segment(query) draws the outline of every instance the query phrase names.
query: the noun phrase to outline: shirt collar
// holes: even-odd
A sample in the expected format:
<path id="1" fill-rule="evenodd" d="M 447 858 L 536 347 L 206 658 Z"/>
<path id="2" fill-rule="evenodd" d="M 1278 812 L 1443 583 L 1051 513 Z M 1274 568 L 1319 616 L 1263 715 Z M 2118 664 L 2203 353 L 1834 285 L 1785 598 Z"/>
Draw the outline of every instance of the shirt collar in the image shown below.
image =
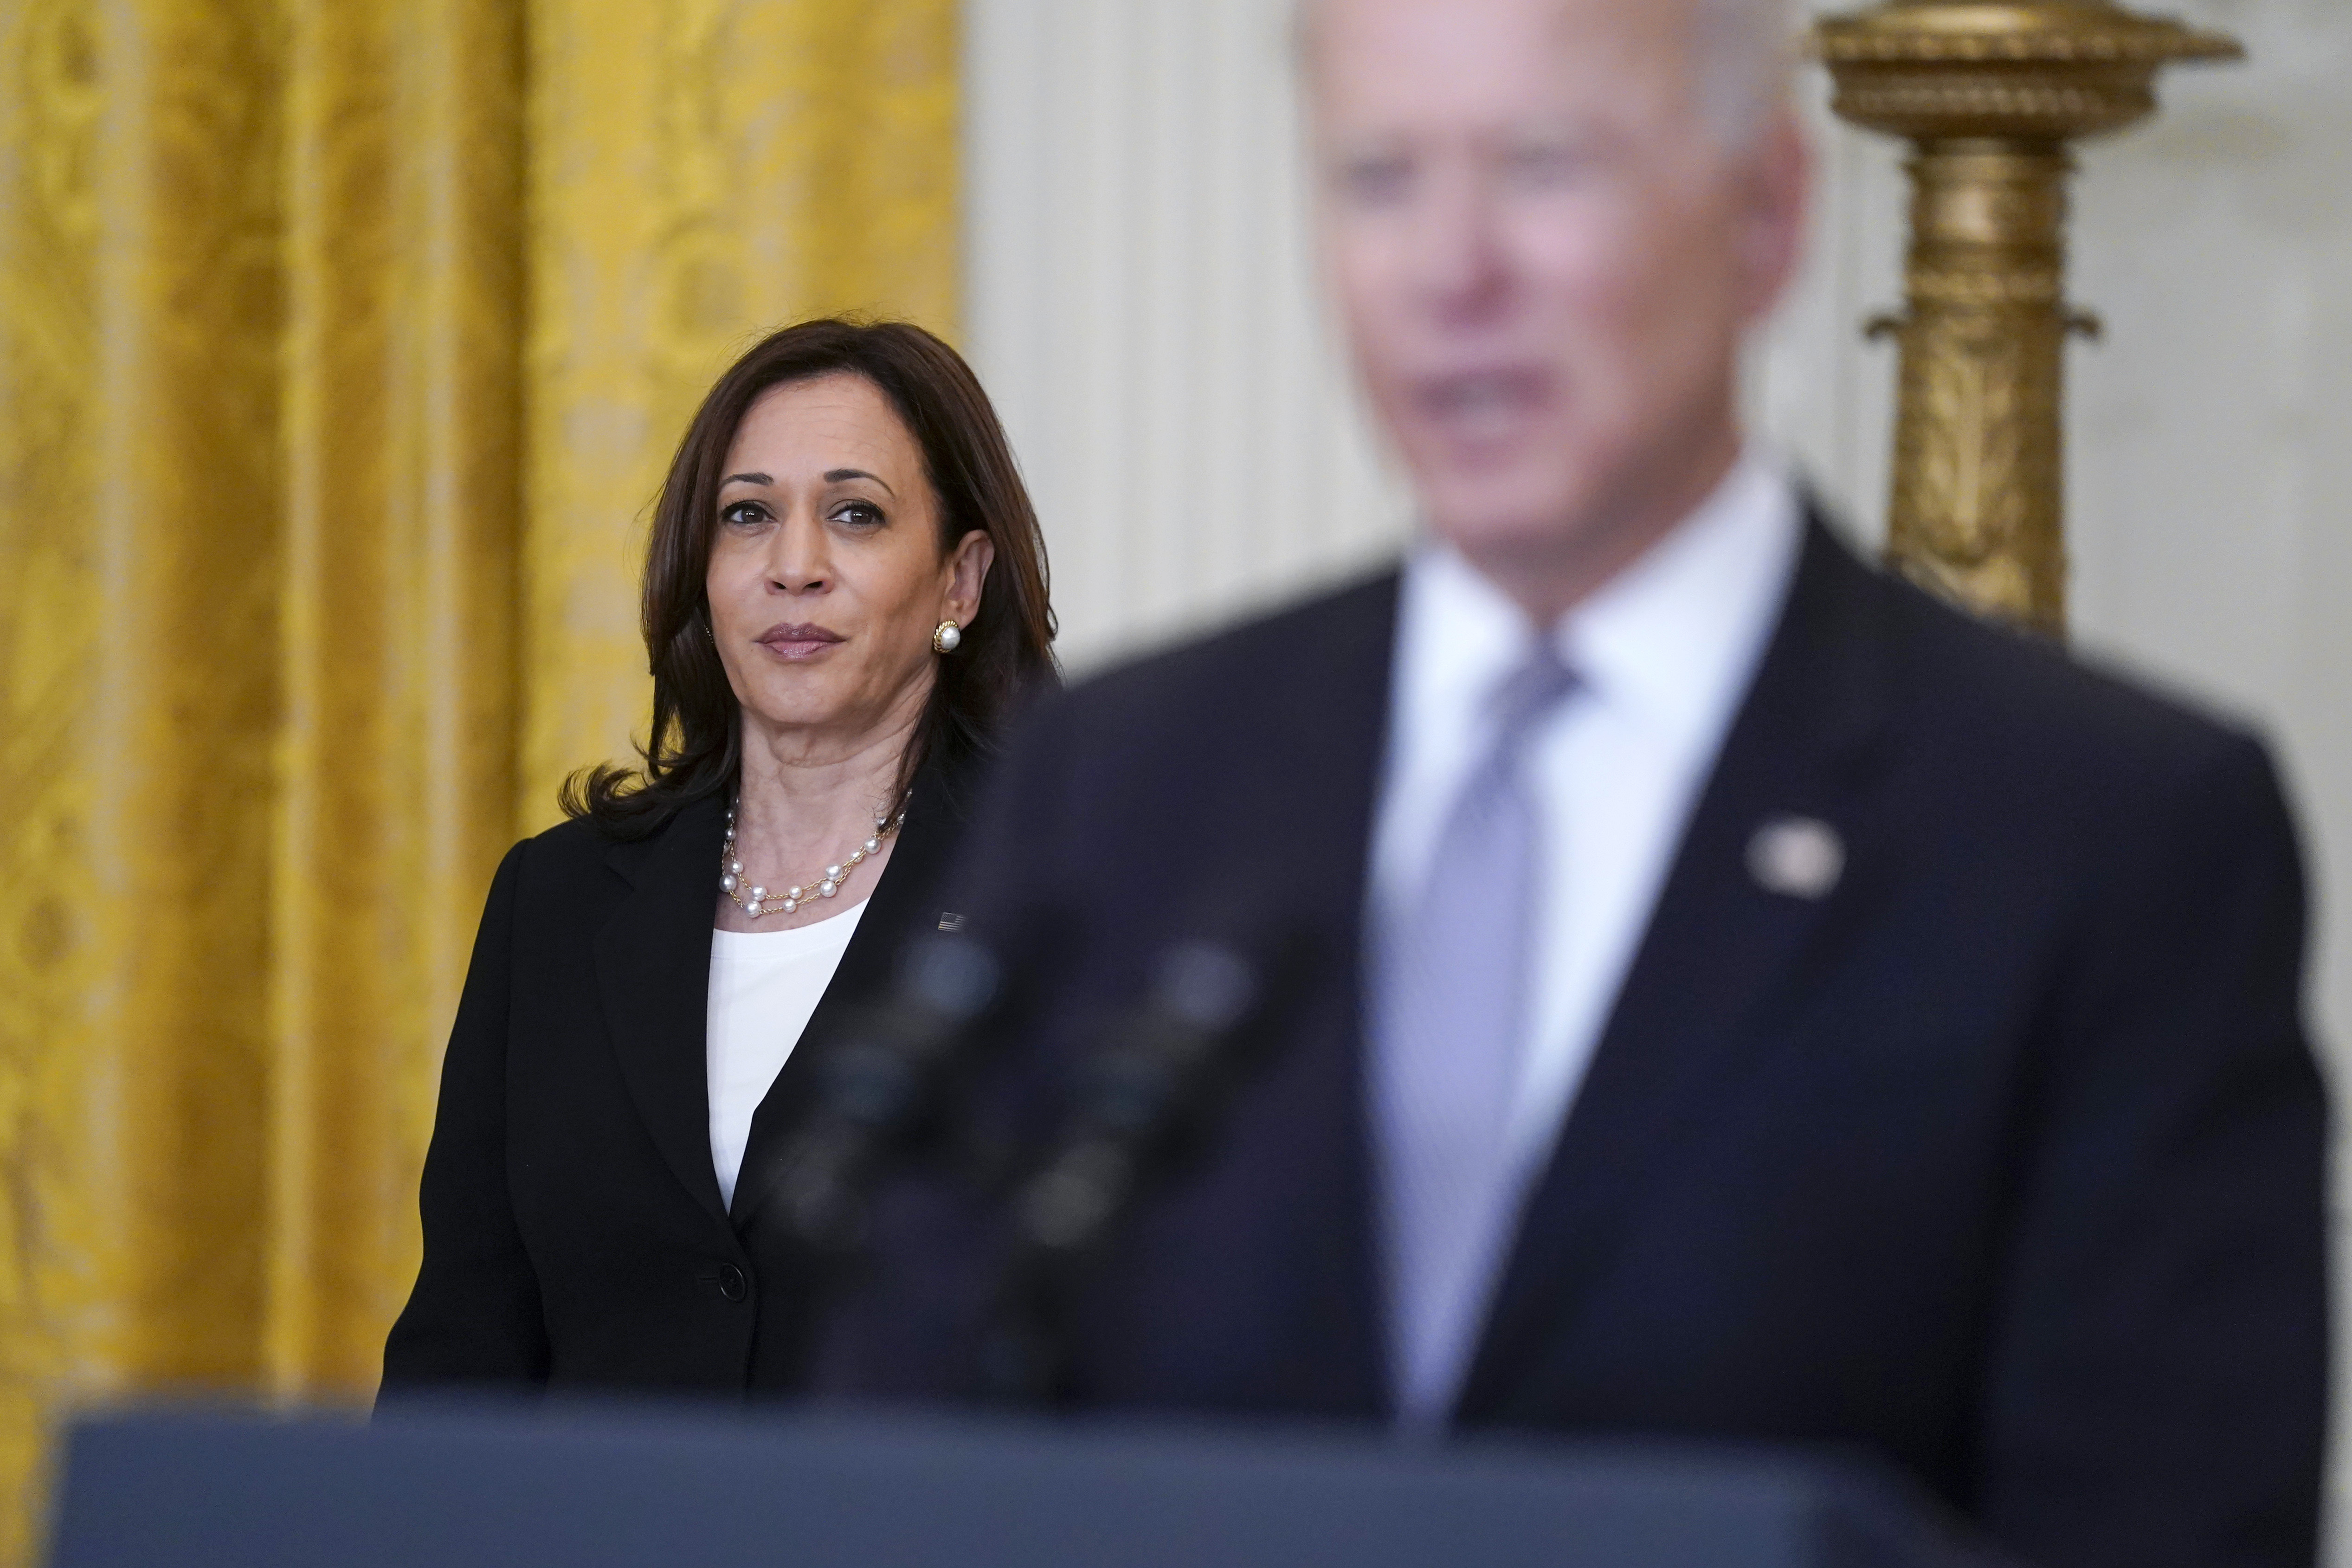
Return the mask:
<path id="1" fill-rule="evenodd" d="M 1783 463 L 1750 447 L 1706 500 L 1662 540 L 1549 628 L 1563 660 L 1580 679 L 1580 694 L 1679 747 L 1713 746 L 1746 689 L 1784 601 L 1801 541 L 1801 507 Z M 1477 731 L 1487 694 L 1524 658 L 1535 628 L 1523 610 L 1451 547 L 1433 541 L 1407 563 L 1402 629 L 1399 700 L 1406 727 L 1422 735 L 1451 731 L 1466 742 Z"/>

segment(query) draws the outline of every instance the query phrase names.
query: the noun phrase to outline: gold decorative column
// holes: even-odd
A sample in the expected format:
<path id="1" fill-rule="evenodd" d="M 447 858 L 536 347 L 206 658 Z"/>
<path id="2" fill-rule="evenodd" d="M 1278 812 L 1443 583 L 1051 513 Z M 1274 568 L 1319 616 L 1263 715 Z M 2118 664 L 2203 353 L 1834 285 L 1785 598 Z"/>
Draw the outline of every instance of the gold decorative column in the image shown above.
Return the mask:
<path id="1" fill-rule="evenodd" d="M 2123 128 L 2154 111 L 2154 74 L 2168 61 L 2236 58 L 2234 39 L 2126 12 L 2104 0 L 1891 0 L 1864 13 L 1820 20 L 1811 43 L 1835 79 L 1834 111 L 1851 122 L 1910 140 L 1911 226 L 1904 314 L 1873 321 L 1870 331 L 1897 336 L 1901 355 L 1887 551 L 1890 564 L 1916 581 L 1977 611 L 2053 635 L 2063 633 L 2067 567 L 2063 531 L 2062 404 L 2063 341 L 2070 331 L 2098 329 L 2065 302 L 2063 228 L 2072 140 Z"/>

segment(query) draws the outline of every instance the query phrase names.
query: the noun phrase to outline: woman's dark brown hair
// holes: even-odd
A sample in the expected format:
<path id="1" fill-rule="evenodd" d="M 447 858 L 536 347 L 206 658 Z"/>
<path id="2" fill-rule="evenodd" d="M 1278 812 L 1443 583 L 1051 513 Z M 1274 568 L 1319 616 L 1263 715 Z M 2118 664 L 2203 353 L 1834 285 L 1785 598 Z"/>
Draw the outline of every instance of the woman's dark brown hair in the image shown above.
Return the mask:
<path id="1" fill-rule="evenodd" d="M 741 756 L 738 703 L 710 637 L 706 579 L 719 520 L 718 498 L 726 457 L 743 417 L 762 394 L 779 385 L 843 374 L 864 377 L 882 392 L 917 441 L 938 503 L 942 552 L 973 529 L 985 532 L 995 546 L 978 616 L 955 654 L 937 659 L 938 679 L 901 769 L 902 785 L 929 758 L 954 764 L 985 750 L 1021 690 L 1053 671 L 1054 622 L 1042 533 L 999 420 L 977 379 L 956 351 L 921 327 L 822 318 L 782 329 L 749 351 L 721 378 L 699 407 L 673 460 L 657 504 L 644 573 L 641 617 L 655 686 L 652 720 L 640 772 L 605 763 L 572 777 L 560 795 L 567 816 L 588 817 L 612 837 L 639 838 L 658 830 L 679 808 L 733 786 Z"/>

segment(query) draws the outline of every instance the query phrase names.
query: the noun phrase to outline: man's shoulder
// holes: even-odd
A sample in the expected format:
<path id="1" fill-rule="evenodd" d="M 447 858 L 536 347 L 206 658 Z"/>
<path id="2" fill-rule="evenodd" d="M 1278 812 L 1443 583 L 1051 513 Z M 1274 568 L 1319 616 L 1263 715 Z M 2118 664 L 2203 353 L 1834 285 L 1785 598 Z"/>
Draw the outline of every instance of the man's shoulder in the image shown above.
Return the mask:
<path id="1" fill-rule="evenodd" d="M 1881 624 L 1894 631 L 1885 650 L 1890 694 L 1905 711 L 1906 729 L 1947 758 L 1957 773 L 1990 784 L 1998 777 L 2024 791 L 2117 792 L 2140 796 L 2167 784 L 2204 777 L 2213 770 L 2269 769 L 2266 748 L 2247 723 L 2140 672 L 2123 670 L 2101 656 L 1988 622 L 1945 603 L 1898 577 L 1864 566 Z"/>
<path id="2" fill-rule="evenodd" d="M 1815 616 L 1811 627 L 1780 626 L 1775 644 L 1799 634 L 1828 639 L 1828 666 L 1861 670 L 1887 702 L 1897 728 L 1945 762 L 1955 787 L 1979 786 L 1998 795 L 2117 791 L 2144 795 L 2151 784 L 2200 775 L 2217 766 L 2269 770 L 2263 745 L 2243 722 L 2097 658 L 1974 617 L 1864 561 L 1824 531 L 1809 545 L 1810 611 L 1792 604 L 1789 617 Z M 1066 759 L 1078 752 L 1111 752 L 1154 767 L 1213 749 L 1230 755 L 1295 758 L 1304 753 L 1373 754 L 1363 743 L 1385 724 L 1402 574 L 1392 564 L 1281 608 L 1127 661 L 1074 684 L 1044 705 L 1047 748 Z"/>
<path id="3" fill-rule="evenodd" d="M 1066 721 L 1090 731 L 1107 726 L 1181 740 L 1199 724 L 1248 727 L 1295 722 L 1306 713 L 1325 711 L 1334 692 L 1376 689 L 1385 700 L 1397 606 L 1399 570 L 1391 564 L 1267 613 L 1121 663 L 1074 684 L 1057 701 Z"/>

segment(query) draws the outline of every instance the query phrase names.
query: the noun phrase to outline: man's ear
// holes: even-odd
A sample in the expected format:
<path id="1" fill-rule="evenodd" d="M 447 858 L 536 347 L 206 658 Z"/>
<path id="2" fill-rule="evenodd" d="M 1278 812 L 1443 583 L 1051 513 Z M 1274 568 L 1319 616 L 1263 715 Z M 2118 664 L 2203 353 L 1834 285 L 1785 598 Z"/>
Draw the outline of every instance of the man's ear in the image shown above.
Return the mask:
<path id="1" fill-rule="evenodd" d="M 1775 108 L 1746 161 L 1745 193 L 1738 252 L 1743 276 L 1742 311 L 1751 324 L 1770 314 L 1790 286 L 1802 260 L 1814 172 L 1811 147 L 1793 106 L 1784 104 Z"/>
<path id="2" fill-rule="evenodd" d="M 971 626 L 979 613 L 985 580 L 994 557 L 994 542 L 984 531 L 975 530 L 967 532 L 952 550 L 950 563 L 946 616 L 962 626 Z"/>

